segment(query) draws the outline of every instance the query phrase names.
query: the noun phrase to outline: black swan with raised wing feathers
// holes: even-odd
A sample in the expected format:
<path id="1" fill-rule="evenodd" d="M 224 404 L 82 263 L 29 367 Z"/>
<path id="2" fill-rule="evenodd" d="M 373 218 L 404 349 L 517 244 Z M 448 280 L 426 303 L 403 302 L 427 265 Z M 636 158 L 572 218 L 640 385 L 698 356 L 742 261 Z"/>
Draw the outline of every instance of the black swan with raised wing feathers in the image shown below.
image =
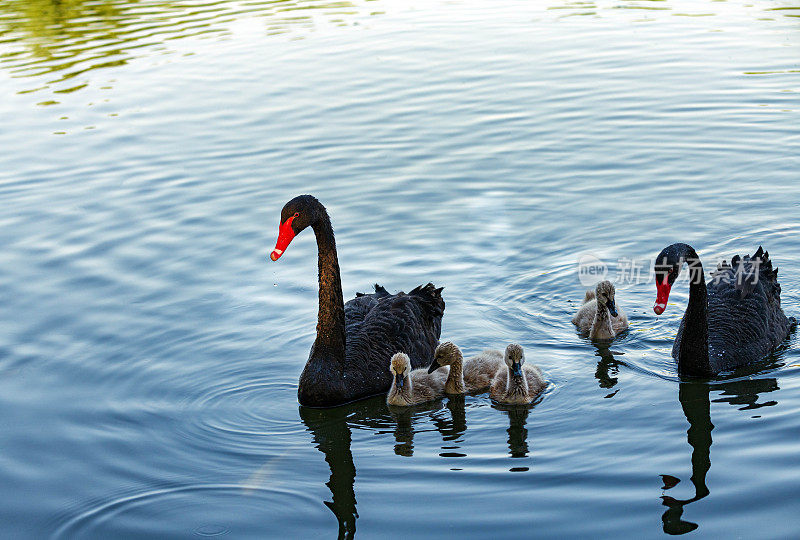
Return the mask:
<path id="1" fill-rule="evenodd" d="M 271 255 L 273 262 L 279 258 L 296 235 L 309 226 L 314 230 L 318 246 L 319 302 L 317 336 L 299 381 L 298 396 L 301 405 L 316 407 L 336 406 L 389 391 L 393 377 L 387 368 L 390 358 L 398 351 L 408 355 L 414 368 L 426 366 L 431 362 L 440 334 L 445 303 L 441 295 L 442 288 L 436 288 L 431 284 L 420 286 L 407 293 L 400 292 L 393 295 L 377 284 L 373 294 L 360 294 L 344 304 L 337 253 L 332 225 L 325 207 L 312 195 L 301 195 L 288 202 L 282 210 L 277 244 Z"/>
<path id="2" fill-rule="evenodd" d="M 707 377 L 758 361 L 766 356 L 785 339 L 796 322 L 794 318 L 787 318 L 781 307 L 780 296 L 781 288 L 777 280 L 778 268 L 773 269 L 768 253 L 760 247 L 753 256 L 735 257 L 729 263 L 723 261 L 712 275 L 710 281 L 706 284 L 701 262 L 695 250 L 687 244 L 677 243 L 664 248 L 656 260 L 655 273 L 657 296 L 654 311 L 659 315 L 665 310 L 671 288 L 678 276 L 685 261 L 690 271 L 690 286 L 689 301 L 673 346 L 672 356 L 677 359 L 679 376 Z"/>

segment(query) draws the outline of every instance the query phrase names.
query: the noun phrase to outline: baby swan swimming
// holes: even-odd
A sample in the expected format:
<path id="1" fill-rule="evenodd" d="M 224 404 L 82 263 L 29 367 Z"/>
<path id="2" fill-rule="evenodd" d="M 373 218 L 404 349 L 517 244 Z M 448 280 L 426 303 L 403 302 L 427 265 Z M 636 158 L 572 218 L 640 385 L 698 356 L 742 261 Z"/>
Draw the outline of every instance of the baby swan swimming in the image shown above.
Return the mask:
<path id="1" fill-rule="evenodd" d="M 490 388 L 490 397 L 497 402 L 507 404 L 528 404 L 545 389 L 546 384 L 541 371 L 538 367 L 531 365 L 524 365 L 524 350 L 519 344 L 509 344 L 506 349 L 504 359 L 507 368 L 498 371 L 492 381 Z"/>
<path id="2" fill-rule="evenodd" d="M 449 366 L 449 372 L 444 390 L 448 394 L 459 394 L 470 393 L 485 390 L 489 387 L 494 376 L 503 366 L 503 353 L 498 350 L 486 350 L 465 360 L 460 349 L 453 343 L 448 341 L 439 344 L 435 351 L 433 360 L 427 372 L 433 374 L 438 368 Z"/>
<path id="3" fill-rule="evenodd" d="M 390 359 L 390 370 L 393 376 L 393 381 L 387 396 L 387 405 L 408 406 L 435 400 L 444 395 L 444 389 L 448 371 L 442 371 L 428 374 L 425 368 L 411 370 L 411 363 L 409 357 L 403 353 L 397 353 Z"/>
<path id="4" fill-rule="evenodd" d="M 628 320 L 622 309 L 618 309 L 615 303 L 615 287 L 609 280 L 598 282 L 595 291 L 588 290 L 585 295 L 583 304 L 579 309 L 572 321 L 583 334 L 588 333 L 588 337 L 593 340 L 604 340 L 613 339 L 617 335 L 628 328 Z"/>

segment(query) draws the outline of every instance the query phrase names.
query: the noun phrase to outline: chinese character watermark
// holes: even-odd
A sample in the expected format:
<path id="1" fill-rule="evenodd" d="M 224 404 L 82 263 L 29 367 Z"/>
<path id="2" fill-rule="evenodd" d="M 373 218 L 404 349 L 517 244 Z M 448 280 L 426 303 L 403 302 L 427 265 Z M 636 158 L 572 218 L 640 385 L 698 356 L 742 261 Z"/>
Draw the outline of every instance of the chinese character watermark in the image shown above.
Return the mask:
<path id="1" fill-rule="evenodd" d="M 741 259 L 736 257 L 729 263 L 723 260 L 709 276 L 715 284 L 722 282 L 735 284 L 737 288 L 750 290 L 758 283 L 762 262 L 761 258 L 747 258 Z M 640 284 L 654 281 L 656 271 L 667 273 L 669 269 L 664 265 L 655 264 L 652 259 L 640 259 L 625 257 L 620 257 L 612 267 L 617 271 L 615 282 L 620 285 Z M 608 279 L 609 271 L 609 265 L 594 254 L 583 254 L 578 261 L 578 275 L 579 281 L 583 286 L 590 287 L 595 285 L 600 281 Z M 691 268 L 696 262 L 689 264 L 689 274 L 692 274 Z M 704 275 L 697 275 L 698 279 L 706 280 Z M 685 261 L 681 260 L 680 264 L 681 268 Z"/>

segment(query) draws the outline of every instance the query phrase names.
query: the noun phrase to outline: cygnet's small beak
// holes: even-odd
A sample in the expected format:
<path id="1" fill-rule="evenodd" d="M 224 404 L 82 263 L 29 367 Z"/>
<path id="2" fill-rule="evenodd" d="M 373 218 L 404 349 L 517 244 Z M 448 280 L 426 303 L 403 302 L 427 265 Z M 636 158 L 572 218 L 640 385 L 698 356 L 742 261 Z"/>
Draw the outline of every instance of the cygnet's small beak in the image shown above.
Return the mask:
<path id="1" fill-rule="evenodd" d="M 609 312 L 612 317 L 617 317 L 618 313 L 615 304 L 613 300 L 609 300 L 606 305 Z"/>
<path id="2" fill-rule="evenodd" d="M 437 370 L 437 369 L 441 367 L 441 366 L 436 359 L 437 358 L 434 358 L 431 363 L 428 369 L 428 373 L 430 374 Z"/>
<path id="3" fill-rule="evenodd" d="M 404 378 L 403 374 L 399 373 L 395 375 L 396 386 L 399 388 L 403 388 L 404 384 Z"/>
<path id="4" fill-rule="evenodd" d="M 512 365 L 512 371 L 513 375 L 518 376 L 522 376 L 523 372 L 522 371 L 522 367 L 521 363 L 515 362 Z"/>

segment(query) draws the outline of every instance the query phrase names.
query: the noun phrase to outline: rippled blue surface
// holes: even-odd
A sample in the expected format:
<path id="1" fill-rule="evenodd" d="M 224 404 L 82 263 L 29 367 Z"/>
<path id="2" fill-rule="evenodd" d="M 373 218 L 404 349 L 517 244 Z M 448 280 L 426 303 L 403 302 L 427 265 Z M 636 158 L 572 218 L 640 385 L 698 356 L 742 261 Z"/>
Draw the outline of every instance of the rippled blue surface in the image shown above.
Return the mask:
<path id="1" fill-rule="evenodd" d="M 689 0 L 573 2 L 476 1 L 222 2 L 8 1 L 0 9 L 0 238 L 0 535 L 5 538 L 220 537 L 391 536 L 414 537 L 653 537 L 686 532 L 707 537 L 793 538 L 798 530 L 800 359 L 794 337 L 764 365 L 710 384 L 679 382 L 669 352 L 689 292 L 684 276 L 664 317 L 651 313 L 656 290 L 649 280 L 619 283 L 617 301 L 628 313 L 632 330 L 606 350 L 579 338 L 569 321 L 583 294 L 575 263 L 588 252 L 610 263 L 613 278 L 628 259 L 647 260 L 675 240 L 694 244 L 709 268 L 716 260 L 765 245 L 781 269 L 784 310 L 799 315 L 800 5 L 794 1 L 718 2 Z M 299 193 L 315 193 L 327 206 L 335 225 L 346 298 L 378 281 L 394 291 L 430 281 L 447 288 L 443 337 L 458 342 L 467 354 L 518 340 L 552 382 L 546 396 L 532 409 L 498 409 L 485 395 L 441 402 L 405 413 L 387 409 L 380 398 L 325 412 L 298 408 L 295 385 L 313 340 L 316 320 L 316 248 L 312 234 L 301 234 L 278 263 L 268 263 L 282 204 Z"/>

